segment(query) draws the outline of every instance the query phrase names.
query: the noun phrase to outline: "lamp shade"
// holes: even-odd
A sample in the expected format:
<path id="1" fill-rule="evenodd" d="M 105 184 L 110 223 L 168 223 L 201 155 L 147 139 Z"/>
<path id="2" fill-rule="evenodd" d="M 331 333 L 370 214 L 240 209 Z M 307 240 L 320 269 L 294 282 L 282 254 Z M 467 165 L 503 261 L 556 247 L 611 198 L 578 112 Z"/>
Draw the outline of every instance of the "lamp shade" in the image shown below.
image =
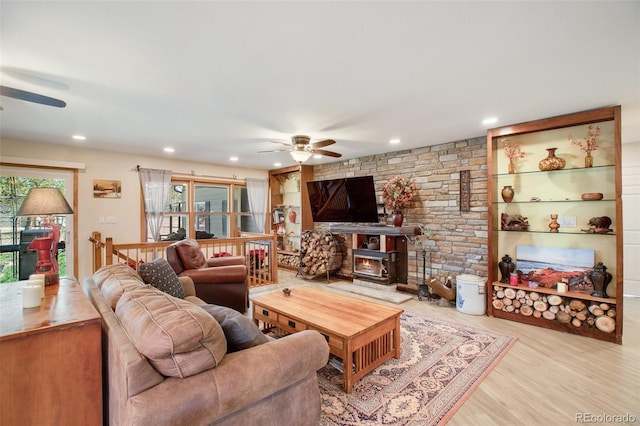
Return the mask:
<path id="1" fill-rule="evenodd" d="M 46 187 L 39 187 L 30 189 L 16 216 L 42 216 L 60 214 L 73 214 L 73 211 L 61 192 L 58 188 Z"/>
<path id="2" fill-rule="evenodd" d="M 312 155 L 312 153 L 308 151 L 300 150 L 294 150 L 290 152 L 290 153 L 294 160 L 298 162 L 298 163 L 302 163 L 309 159 Z"/>

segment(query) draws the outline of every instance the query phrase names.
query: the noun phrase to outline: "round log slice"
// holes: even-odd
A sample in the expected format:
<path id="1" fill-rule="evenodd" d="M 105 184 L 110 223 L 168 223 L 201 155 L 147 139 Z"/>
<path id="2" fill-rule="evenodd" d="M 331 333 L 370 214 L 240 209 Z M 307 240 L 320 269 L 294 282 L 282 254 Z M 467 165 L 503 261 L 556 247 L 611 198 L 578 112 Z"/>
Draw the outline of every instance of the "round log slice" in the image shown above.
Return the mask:
<path id="1" fill-rule="evenodd" d="M 615 320 L 607 316 L 599 316 L 595 321 L 595 325 L 598 330 L 608 333 L 612 333 L 615 329 Z"/>

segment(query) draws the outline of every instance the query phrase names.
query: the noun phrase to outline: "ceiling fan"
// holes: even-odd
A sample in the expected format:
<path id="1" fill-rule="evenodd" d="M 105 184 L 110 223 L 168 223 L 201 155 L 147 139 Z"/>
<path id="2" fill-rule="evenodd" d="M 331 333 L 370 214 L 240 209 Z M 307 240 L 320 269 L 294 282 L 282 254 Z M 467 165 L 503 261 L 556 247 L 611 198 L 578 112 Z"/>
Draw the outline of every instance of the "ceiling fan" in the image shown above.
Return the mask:
<path id="1" fill-rule="evenodd" d="M 342 156 L 342 154 L 332 151 L 321 149 L 319 149 L 336 143 L 335 140 L 328 139 L 312 142 L 310 137 L 305 135 L 294 135 L 291 139 L 291 144 L 278 141 L 271 141 L 273 142 L 290 147 L 287 149 L 282 149 L 263 151 L 259 151 L 260 153 L 269 152 L 276 152 L 289 151 L 294 160 L 300 163 L 307 161 L 312 155 L 317 154 L 338 158 Z"/>
<path id="2" fill-rule="evenodd" d="M 60 108 L 64 108 L 67 103 L 61 100 L 42 95 L 35 93 L 9 87 L 5 86 L 0 86 L 0 95 L 16 99 L 40 104 Z"/>

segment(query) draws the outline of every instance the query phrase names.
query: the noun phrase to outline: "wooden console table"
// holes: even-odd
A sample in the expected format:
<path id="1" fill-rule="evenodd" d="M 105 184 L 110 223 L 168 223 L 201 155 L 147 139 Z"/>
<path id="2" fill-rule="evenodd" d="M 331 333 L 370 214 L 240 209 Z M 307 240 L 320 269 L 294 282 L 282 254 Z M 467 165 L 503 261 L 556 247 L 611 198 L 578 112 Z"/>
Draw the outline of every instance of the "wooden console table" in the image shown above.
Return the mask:
<path id="1" fill-rule="evenodd" d="M 101 319 L 75 280 L 61 277 L 59 285 L 46 286 L 41 306 L 33 308 L 22 309 L 22 288 L 25 282 L 1 283 L 0 291 L 0 425 L 102 425 L 102 380 Z"/>

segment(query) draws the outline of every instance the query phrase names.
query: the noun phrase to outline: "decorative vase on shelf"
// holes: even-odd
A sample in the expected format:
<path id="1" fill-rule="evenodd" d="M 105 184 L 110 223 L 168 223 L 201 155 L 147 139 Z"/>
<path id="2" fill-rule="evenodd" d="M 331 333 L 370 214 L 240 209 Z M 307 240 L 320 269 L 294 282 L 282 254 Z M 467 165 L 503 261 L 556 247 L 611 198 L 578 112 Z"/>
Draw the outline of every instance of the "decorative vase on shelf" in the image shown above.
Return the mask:
<path id="1" fill-rule="evenodd" d="M 564 159 L 555 156 L 555 152 L 558 148 L 547 148 L 548 156 L 540 161 L 538 165 L 541 171 L 548 171 L 559 170 L 564 168 L 566 163 Z"/>
<path id="2" fill-rule="evenodd" d="M 589 168 L 593 167 L 593 158 L 590 152 L 587 152 L 585 158 L 585 168 Z"/>
<path id="3" fill-rule="evenodd" d="M 403 213 L 400 211 L 394 211 L 392 214 L 392 222 L 393 226 L 398 227 L 402 226 L 402 225 L 404 218 Z"/>
<path id="4" fill-rule="evenodd" d="M 551 221 L 549 224 L 550 232 L 555 233 L 559 232 L 558 230 L 560 227 L 560 225 L 557 220 L 558 218 L 558 214 L 552 214 L 550 215 Z"/>
<path id="5" fill-rule="evenodd" d="M 508 185 L 507 185 L 502 188 L 501 193 L 502 198 L 504 202 L 509 203 L 513 200 L 515 193 L 515 192 L 512 186 Z"/>
<path id="6" fill-rule="evenodd" d="M 501 275 L 500 282 L 505 283 L 509 283 L 510 278 L 510 274 L 515 271 L 516 265 L 512 262 L 512 258 L 507 254 L 502 258 L 502 260 L 498 265 Z"/>
<path id="7" fill-rule="evenodd" d="M 608 285 L 612 279 L 612 273 L 607 272 L 607 268 L 602 262 L 598 262 L 594 267 L 592 272 L 589 275 L 594 287 L 594 292 L 593 290 L 592 296 L 599 297 L 607 297 L 606 289 Z"/>
<path id="8" fill-rule="evenodd" d="M 297 215 L 295 211 L 296 210 L 290 209 L 288 214 L 288 218 L 290 223 L 295 223 L 296 221 Z"/>
<path id="9" fill-rule="evenodd" d="M 280 222 L 277 226 L 277 232 L 276 230 L 277 235 L 281 237 L 285 235 L 286 233 L 285 224 L 284 222 Z"/>
<path id="10" fill-rule="evenodd" d="M 509 158 L 508 169 L 508 173 L 511 174 L 515 173 L 515 165 L 514 160 L 513 158 Z"/>

